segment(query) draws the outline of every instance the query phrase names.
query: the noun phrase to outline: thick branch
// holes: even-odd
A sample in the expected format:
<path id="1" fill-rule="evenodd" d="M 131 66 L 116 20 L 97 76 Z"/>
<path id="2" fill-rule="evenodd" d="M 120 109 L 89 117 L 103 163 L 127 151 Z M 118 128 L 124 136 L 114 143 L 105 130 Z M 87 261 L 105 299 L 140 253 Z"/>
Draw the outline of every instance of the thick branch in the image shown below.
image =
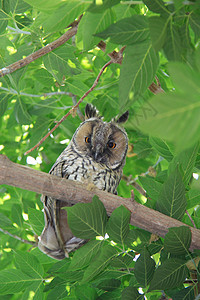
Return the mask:
<path id="1" fill-rule="evenodd" d="M 175 219 L 169 217 L 129 199 L 120 197 L 97 189 L 88 191 L 84 185 L 75 181 L 68 180 L 61 178 L 32 169 L 29 167 L 17 164 L 10 161 L 6 156 L 0 155 L 0 184 L 5 184 L 17 187 L 46 195 L 58 199 L 65 201 L 66 205 L 75 204 L 79 202 L 91 202 L 92 198 L 96 194 L 103 203 L 109 215 L 111 214 L 113 210 L 121 205 L 125 206 L 132 212 L 131 217 L 131 224 L 160 236 L 164 237 L 170 227 L 189 226 Z M 190 250 L 196 249 L 200 249 L 200 230 L 190 227 L 192 238 Z"/>

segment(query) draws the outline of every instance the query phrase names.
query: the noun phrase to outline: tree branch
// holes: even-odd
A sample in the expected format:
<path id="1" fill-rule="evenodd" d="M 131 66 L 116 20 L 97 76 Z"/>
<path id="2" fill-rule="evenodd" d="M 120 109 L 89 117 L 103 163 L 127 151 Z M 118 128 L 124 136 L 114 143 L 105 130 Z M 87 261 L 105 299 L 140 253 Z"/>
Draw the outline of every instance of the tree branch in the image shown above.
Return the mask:
<path id="1" fill-rule="evenodd" d="M 73 36 L 77 33 L 77 28 L 82 16 L 80 16 L 78 20 L 71 24 L 72 28 L 70 29 L 61 36 L 61 37 L 49 44 L 35 52 L 29 55 L 25 58 L 18 61 L 8 66 L 1 69 L 0 70 L 0 77 L 2 77 L 15 71 L 23 67 L 32 62 L 38 58 L 52 51 L 62 45 Z"/>
<path id="2" fill-rule="evenodd" d="M 26 155 L 30 153 L 32 151 L 41 145 L 55 130 L 69 115 L 74 113 L 79 106 L 80 104 L 84 99 L 96 86 L 103 72 L 107 67 L 108 66 L 112 63 L 112 60 L 111 60 L 105 64 L 100 71 L 91 88 L 86 92 L 85 93 L 79 100 L 71 109 L 68 113 L 63 116 L 57 123 L 42 139 L 33 147 L 24 153 L 24 155 Z"/>
<path id="3" fill-rule="evenodd" d="M 73 95 L 71 92 L 59 91 L 53 92 L 49 92 L 41 94 L 32 94 L 21 92 L 16 91 L 15 89 L 11 88 L 0 87 L 0 91 L 1 90 L 8 92 L 9 94 L 20 95 L 30 97 L 35 97 L 37 98 L 46 97 L 44 98 L 56 95 L 66 95 L 70 97 L 74 96 Z"/>
<path id="4" fill-rule="evenodd" d="M 200 230 L 191 227 L 175 219 L 169 217 L 157 211 L 155 211 L 130 199 L 121 197 L 96 189 L 92 191 L 87 189 L 84 185 L 78 182 L 65 179 L 32 169 L 29 167 L 17 164 L 12 162 L 4 155 L 0 155 L 0 184 L 6 184 L 46 195 L 66 202 L 66 206 L 80 202 L 90 203 L 95 193 L 103 203 L 109 216 L 112 212 L 112 211 L 121 205 L 123 205 L 132 212 L 130 223 L 140 228 L 158 235 L 164 237 L 170 227 L 188 226 L 190 228 L 192 235 L 190 250 L 196 249 L 200 249 Z"/>

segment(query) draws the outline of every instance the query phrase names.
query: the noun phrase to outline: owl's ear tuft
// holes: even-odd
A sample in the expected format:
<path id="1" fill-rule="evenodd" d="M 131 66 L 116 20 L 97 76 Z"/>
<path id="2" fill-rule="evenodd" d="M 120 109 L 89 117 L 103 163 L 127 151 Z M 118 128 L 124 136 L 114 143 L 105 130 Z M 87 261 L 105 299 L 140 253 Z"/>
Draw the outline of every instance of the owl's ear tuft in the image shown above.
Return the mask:
<path id="1" fill-rule="evenodd" d="M 118 123 L 125 123 L 128 119 L 129 115 L 129 111 L 127 111 L 119 117 L 116 121 Z"/>
<path id="2" fill-rule="evenodd" d="M 100 116 L 99 117 L 99 113 L 96 108 L 97 107 L 95 107 L 91 104 L 87 103 L 85 109 L 85 120 L 96 117 L 99 118 Z"/>

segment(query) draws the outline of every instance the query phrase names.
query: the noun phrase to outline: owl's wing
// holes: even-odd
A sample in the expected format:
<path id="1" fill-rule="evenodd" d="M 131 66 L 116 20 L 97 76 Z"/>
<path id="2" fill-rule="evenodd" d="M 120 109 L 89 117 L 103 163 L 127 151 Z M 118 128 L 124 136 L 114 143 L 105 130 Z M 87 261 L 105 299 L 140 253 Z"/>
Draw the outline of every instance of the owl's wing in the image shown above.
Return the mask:
<path id="1" fill-rule="evenodd" d="M 66 257 L 70 257 L 68 253 L 78 248 L 86 242 L 81 239 L 74 237 L 68 225 L 67 220 L 67 211 L 60 208 L 66 206 L 65 202 L 49 197 L 42 195 L 41 200 L 43 203 L 44 208 L 44 212 L 45 226 L 41 235 L 39 238 L 38 247 L 42 252 L 55 259 L 62 259 Z M 59 161 L 61 162 L 56 162 L 53 166 L 50 171 L 51 174 L 61 177 L 67 177 L 67 174 L 63 174 L 63 166 L 66 165 L 66 161 Z"/>

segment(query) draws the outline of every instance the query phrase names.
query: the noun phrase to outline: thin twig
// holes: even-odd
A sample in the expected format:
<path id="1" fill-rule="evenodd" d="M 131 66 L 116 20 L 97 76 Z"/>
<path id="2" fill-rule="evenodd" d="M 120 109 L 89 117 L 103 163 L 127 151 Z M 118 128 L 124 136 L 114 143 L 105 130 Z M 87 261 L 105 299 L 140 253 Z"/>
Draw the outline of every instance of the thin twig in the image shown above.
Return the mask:
<path id="1" fill-rule="evenodd" d="M 129 178 L 128 183 L 129 184 L 134 185 L 134 184 L 139 178 L 139 176 L 143 176 L 143 177 L 149 174 L 150 173 L 150 167 L 147 172 L 146 170 L 146 172 L 141 174 L 141 175 L 135 177 L 134 179 L 130 180 Z M 160 155 L 156 163 L 151 168 L 153 168 L 154 169 L 164 158 L 161 156 Z"/>
<path id="2" fill-rule="evenodd" d="M 142 195 L 146 197 L 146 191 L 137 183 L 132 181 L 130 177 L 123 174 L 122 176 L 122 180 L 126 181 L 127 185 L 131 185 Z"/>
<path id="3" fill-rule="evenodd" d="M 81 111 L 79 107 L 78 106 L 76 113 L 77 111 L 77 114 L 82 122 L 83 120 L 84 122 L 84 116 Z M 76 105 L 77 101 L 77 96 L 76 95 L 72 95 L 72 100 L 74 107 Z"/>
<path id="4" fill-rule="evenodd" d="M 134 179 L 129 181 L 129 185 L 130 183 L 131 185 L 136 182 L 139 178 L 139 176 L 143 176 L 143 177 L 149 174 L 150 172 L 150 167 L 146 172 L 141 174 L 141 175 L 135 177 Z M 164 158 L 160 156 L 157 161 L 152 167 L 153 168 L 155 168 L 163 159 L 164 161 Z"/>
<path id="5" fill-rule="evenodd" d="M 74 95 L 70 92 L 61 91 L 45 93 L 37 95 L 38 94 L 32 94 L 21 92 L 19 92 L 11 88 L 9 89 L 4 87 L 0 87 L 0 90 L 3 90 L 10 93 L 11 94 L 19 95 L 23 96 L 32 97 L 36 97 L 38 98 L 51 96 L 58 95 L 66 95 L 70 97 L 71 97 Z"/>
<path id="6" fill-rule="evenodd" d="M 1 228 L 0 227 L 0 232 L 5 233 L 3 234 L 9 235 L 9 236 L 22 242 L 23 243 L 29 244 L 33 246 L 37 247 L 37 243 L 33 242 L 23 239 L 20 237 L 16 235 L 14 235 L 9 232 L 8 231 Z"/>
<path id="7" fill-rule="evenodd" d="M 190 220 L 193 225 L 194 228 L 197 228 L 194 222 L 194 221 L 187 210 L 185 211 Z"/>
<path id="8" fill-rule="evenodd" d="M 112 63 L 112 60 L 111 60 L 105 64 L 100 71 L 92 86 L 80 99 L 77 103 L 77 104 L 73 106 L 69 112 L 60 119 L 57 123 L 42 139 L 33 147 L 24 153 L 25 156 L 35 149 L 41 145 L 55 130 L 64 120 L 78 108 L 80 104 L 83 100 L 96 86 L 97 85 L 100 78 L 100 77 L 105 69 Z"/>
<path id="9" fill-rule="evenodd" d="M 131 185 L 142 195 L 146 197 L 146 191 L 136 182 L 139 178 L 139 176 L 145 176 L 149 174 L 150 172 L 150 167 L 147 172 L 140 174 L 142 175 L 137 176 L 133 179 L 130 178 L 132 178 L 131 174 L 130 176 L 122 175 L 122 179 L 127 182 L 127 185 Z M 152 168 L 154 169 L 164 158 L 160 156 L 156 163 L 151 167 L 152 170 Z"/>
<path id="10" fill-rule="evenodd" d="M 18 28 L 19 27 L 15 28 L 11 27 L 12 26 L 8 26 L 6 27 L 14 32 L 11 32 L 11 34 L 22 34 L 31 35 L 31 33 L 27 31 L 24 31 Z"/>

